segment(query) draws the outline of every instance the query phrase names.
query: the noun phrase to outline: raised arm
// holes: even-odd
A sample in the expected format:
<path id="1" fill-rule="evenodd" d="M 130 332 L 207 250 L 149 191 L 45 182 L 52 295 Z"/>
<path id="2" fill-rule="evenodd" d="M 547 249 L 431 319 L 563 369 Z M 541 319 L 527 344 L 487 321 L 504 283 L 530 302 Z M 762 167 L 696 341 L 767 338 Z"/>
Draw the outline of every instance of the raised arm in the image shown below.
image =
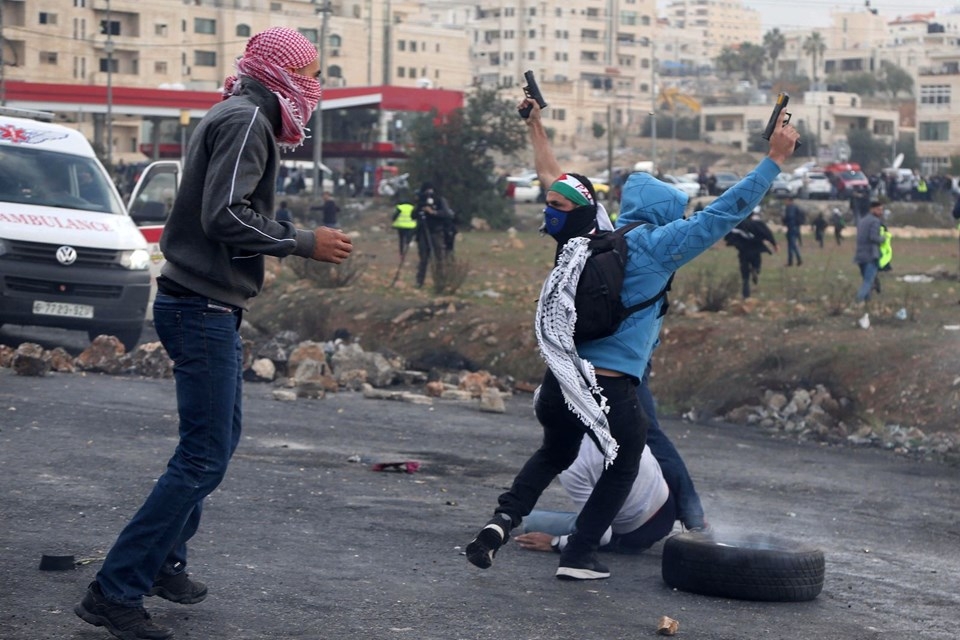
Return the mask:
<path id="1" fill-rule="evenodd" d="M 532 106 L 529 116 L 524 121 L 528 128 L 534 153 L 534 167 L 542 186 L 546 190 L 563 173 L 555 156 L 542 121 L 540 108 L 536 101 L 530 98 L 526 98 L 518 104 L 518 109 L 528 106 Z"/>

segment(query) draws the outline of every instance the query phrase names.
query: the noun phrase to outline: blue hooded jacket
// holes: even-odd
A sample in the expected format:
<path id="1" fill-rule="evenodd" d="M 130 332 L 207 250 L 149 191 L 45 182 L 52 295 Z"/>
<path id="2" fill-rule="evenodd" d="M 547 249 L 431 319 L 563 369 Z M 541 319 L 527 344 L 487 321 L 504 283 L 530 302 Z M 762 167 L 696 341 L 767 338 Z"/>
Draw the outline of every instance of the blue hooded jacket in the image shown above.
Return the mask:
<path id="1" fill-rule="evenodd" d="M 683 217 L 688 197 L 677 189 L 645 173 L 635 173 L 630 175 L 623 189 L 620 214 L 617 219 L 618 228 L 637 221 L 646 222 L 627 234 L 628 256 L 621 299 L 626 307 L 654 298 L 663 290 L 672 273 L 708 249 L 748 216 L 766 193 L 772 181 L 780 172 L 779 165 L 766 157 L 754 170 L 701 211 L 687 219 Z M 627 317 L 612 336 L 578 344 L 577 352 L 596 367 L 617 371 L 641 379 L 658 339 L 662 320 L 658 303 Z"/>

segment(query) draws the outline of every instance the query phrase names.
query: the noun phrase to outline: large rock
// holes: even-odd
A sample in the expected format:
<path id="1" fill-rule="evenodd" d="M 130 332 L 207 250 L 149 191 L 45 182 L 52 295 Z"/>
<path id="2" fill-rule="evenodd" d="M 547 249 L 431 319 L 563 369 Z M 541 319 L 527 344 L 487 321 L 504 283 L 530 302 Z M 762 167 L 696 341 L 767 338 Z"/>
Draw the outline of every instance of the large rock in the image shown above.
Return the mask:
<path id="1" fill-rule="evenodd" d="M 358 370 L 366 370 L 366 382 L 375 387 L 386 387 L 392 384 L 396 375 L 396 370 L 383 355 L 375 352 L 366 352 L 357 344 L 340 344 L 329 360 L 335 376 L 339 382 L 341 375 Z M 354 377 L 356 374 L 350 373 L 348 377 Z"/>
<path id="2" fill-rule="evenodd" d="M 125 365 L 123 358 L 126 352 L 125 348 L 121 342 L 114 336 L 101 335 L 94 339 L 90 346 L 77 357 L 75 362 L 79 370 L 105 373 L 115 375 L 123 372 Z"/>
<path id="3" fill-rule="evenodd" d="M 11 359 L 11 366 L 16 374 L 24 376 L 45 376 L 50 370 L 50 356 L 39 344 L 26 342 L 18 346 Z"/>

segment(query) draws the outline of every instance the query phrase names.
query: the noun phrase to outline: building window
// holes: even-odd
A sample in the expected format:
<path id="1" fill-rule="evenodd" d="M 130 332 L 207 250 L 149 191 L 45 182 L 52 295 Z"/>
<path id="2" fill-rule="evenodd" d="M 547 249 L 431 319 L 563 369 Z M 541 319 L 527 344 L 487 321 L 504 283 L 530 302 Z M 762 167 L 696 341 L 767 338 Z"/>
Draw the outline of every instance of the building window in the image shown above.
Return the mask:
<path id="1" fill-rule="evenodd" d="M 236 28 L 236 35 L 239 37 L 250 37 L 252 33 L 252 30 L 250 26 L 246 24 L 238 24 Z"/>
<path id="2" fill-rule="evenodd" d="M 314 45 L 318 45 L 320 37 L 318 29 L 313 28 L 299 28 L 298 32 Z"/>
<path id="3" fill-rule="evenodd" d="M 121 33 L 120 22 L 111 20 L 111 21 L 102 20 L 100 23 L 100 34 L 103 35 L 119 36 Z"/>
<path id="4" fill-rule="evenodd" d="M 411 41 L 410 44 L 410 51 L 412 52 L 416 52 L 417 50 L 417 42 L 415 41 Z"/>
<path id="5" fill-rule="evenodd" d="M 161 75 L 167 75 L 168 71 L 167 61 L 156 61 L 154 64 L 154 73 Z"/>
<path id="6" fill-rule="evenodd" d="M 411 78 L 415 78 L 416 76 L 416 69 L 412 67 L 410 69 L 409 67 L 408 77 Z"/>
<path id="7" fill-rule="evenodd" d="M 198 66 L 215 67 L 216 65 L 216 52 L 210 51 L 194 51 L 194 65 Z"/>
<path id="8" fill-rule="evenodd" d="M 406 41 L 404 40 L 398 40 L 397 43 L 398 51 L 406 51 Z"/>
<path id="9" fill-rule="evenodd" d="M 397 74 L 398 78 L 405 78 L 406 76 L 406 68 L 402 67 L 398 67 L 397 70 Z"/>
<path id="10" fill-rule="evenodd" d="M 925 105 L 950 105 L 950 85 L 925 85 L 920 87 L 920 104 Z"/>
<path id="11" fill-rule="evenodd" d="M 918 125 L 918 139 L 922 141 L 949 141 L 949 122 L 920 122 Z"/>
<path id="12" fill-rule="evenodd" d="M 118 73 L 119 69 L 119 61 L 115 58 L 100 58 L 99 61 L 99 72 L 105 72 Z"/>
<path id="13" fill-rule="evenodd" d="M 205 18 L 194 18 L 194 33 L 202 34 L 215 35 L 216 33 L 216 20 Z"/>
<path id="14" fill-rule="evenodd" d="M 39 54 L 39 61 L 41 65 L 57 65 L 58 61 L 58 56 L 57 52 L 41 51 Z"/>
<path id="15" fill-rule="evenodd" d="M 57 13 L 41 12 L 39 14 L 39 24 L 48 25 L 58 25 Z"/>
<path id="16" fill-rule="evenodd" d="M 155 36 L 166 37 L 168 34 L 168 25 L 166 24 L 159 23 L 155 25 Z"/>
<path id="17" fill-rule="evenodd" d="M 566 114 L 565 109 L 557 108 L 553 108 L 555 109 L 551 109 L 551 116 L 553 120 L 564 121 L 566 118 Z"/>
<path id="18" fill-rule="evenodd" d="M 336 48 L 340 48 L 342 45 L 342 36 L 335 34 L 329 36 L 327 44 L 331 47 Z"/>

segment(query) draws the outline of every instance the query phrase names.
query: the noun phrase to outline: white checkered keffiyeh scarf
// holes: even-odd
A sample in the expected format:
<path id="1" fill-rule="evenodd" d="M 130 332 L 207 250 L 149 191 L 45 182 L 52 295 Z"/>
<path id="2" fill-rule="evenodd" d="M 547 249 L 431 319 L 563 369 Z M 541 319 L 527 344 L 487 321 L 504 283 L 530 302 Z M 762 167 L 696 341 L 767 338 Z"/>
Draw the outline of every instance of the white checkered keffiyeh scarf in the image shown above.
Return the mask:
<path id="1" fill-rule="evenodd" d="M 577 354 L 573 338 L 576 315 L 574 300 L 577 284 L 587 258 L 590 254 L 587 237 L 575 237 L 565 244 L 554 268 L 543 284 L 538 302 L 535 327 L 537 339 L 541 354 L 550 370 L 558 380 L 566 404 L 590 430 L 592 438 L 604 455 L 605 467 L 612 464 L 617 454 L 618 444 L 611 434 L 607 416 L 609 408 L 596 379 L 594 365 Z"/>

